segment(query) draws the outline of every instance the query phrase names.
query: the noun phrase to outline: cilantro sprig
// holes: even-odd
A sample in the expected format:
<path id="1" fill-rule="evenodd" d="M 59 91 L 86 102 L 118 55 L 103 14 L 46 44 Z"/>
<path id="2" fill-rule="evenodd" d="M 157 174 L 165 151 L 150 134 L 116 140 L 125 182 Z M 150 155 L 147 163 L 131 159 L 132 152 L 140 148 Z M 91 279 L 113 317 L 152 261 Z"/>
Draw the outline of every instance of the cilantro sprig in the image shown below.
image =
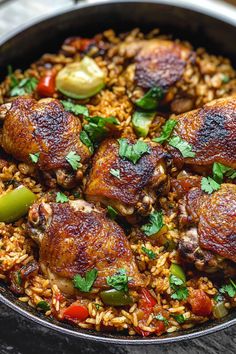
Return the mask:
<path id="1" fill-rule="evenodd" d="M 203 177 L 201 181 L 201 189 L 205 192 L 209 194 L 214 193 L 212 192 L 216 191 L 220 189 L 220 184 L 215 181 L 215 180 L 210 177 Z"/>
<path id="2" fill-rule="evenodd" d="M 144 246 L 141 247 L 143 248 L 141 248 L 143 252 L 147 255 L 149 259 L 153 260 L 156 259 L 156 255 L 153 251 L 149 249 Z"/>
<path id="3" fill-rule="evenodd" d="M 36 164 L 38 162 L 40 154 L 38 151 L 37 153 L 31 154 L 29 154 L 29 156 L 32 162 Z"/>
<path id="4" fill-rule="evenodd" d="M 86 272 L 85 277 L 82 277 L 82 276 L 78 274 L 74 276 L 73 281 L 74 287 L 78 289 L 83 292 L 89 292 L 91 289 L 97 277 L 98 272 L 96 268 L 94 268 Z"/>
<path id="5" fill-rule="evenodd" d="M 107 207 L 107 211 L 109 216 L 112 220 L 114 220 L 118 214 L 118 213 L 113 207 L 108 205 Z"/>
<path id="6" fill-rule="evenodd" d="M 142 97 L 135 102 L 137 106 L 145 110 L 154 110 L 157 108 L 160 101 L 163 97 L 164 96 L 164 92 L 162 88 L 160 87 L 153 87 Z"/>
<path id="7" fill-rule="evenodd" d="M 220 293 L 222 294 L 226 294 L 230 297 L 232 298 L 235 297 L 236 293 L 236 283 L 231 279 L 230 279 L 228 284 L 223 285 L 219 290 Z"/>
<path id="8" fill-rule="evenodd" d="M 193 152 L 192 147 L 188 142 L 182 139 L 178 136 L 173 136 L 168 142 L 170 146 L 171 146 L 177 149 L 181 152 L 182 156 L 187 158 L 188 157 L 195 157 L 195 152 Z"/>
<path id="9" fill-rule="evenodd" d="M 59 203 L 65 203 L 69 201 L 69 199 L 64 193 L 60 192 L 58 192 L 56 196 L 56 202 Z"/>
<path id="10" fill-rule="evenodd" d="M 160 321 L 161 321 L 166 325 L 164 326 L 168 326 L 169 322 L 162 314 L 159 314 L 152 317 Z"/>
<path id="11" fill-rule="evenodd" d="M 69 152 L 65 158 L 67 162 L 71 165 L 72 169 L 75 171 L 80 167 L 81 167 L 81 162 L 80 164 L 81 157 L 73 151 L 72 151 L 70 152 Z"/>
<path id="12" fill-rule="evenodd" d="M 224 176 L 225 176 L 231 179 L 236 179 L 236 170 L 224 165 L 220 163 L 214 163 L 213 166 L 213 179 L 219 183 L 222 183 Z"/>
<path id="13" fill-rule="evenodd" d="M 130 161 L 134 164 L 136 164 L 144 154 L 149 153 L 150 153 L 150 149 L 148 145 L 143 141 L 139 140 L 134 144 L 130 144 L 127 139 L 123 138 L 119 139 L 118 138 L 119 146 L 119 155 L 122 159 L 126 159 Z"/>
<path id="14" fill-rule="evenodd" d="M 186 288 L 185 283 L 183 280 L 172 274 L 169 279 L 170 286 L 173 291 L 171 298 L 175 300 L 186 300 L 189 294 L 187 287 Z"/>
<path id="15" fill-rule="evenodd" d="M 41 302 L 40 300 L 37 304 L 37 307 L 41 309 L 45 312 L 49 311 L 51 309 L 49 303 L 43 300 Z"/>
<path id="16" fill-rule="evenodd" d="M 85 106 L 77 104 L 75 104 L 67 100 L 61 100 L 61 102 L 63 105 L 66 111 L 68 111 L 76 115 L 84 115 L 88 116 L 89 114 L 88 108 Z"/>
<path id="17" fill-rule="evenodd" d="M 38 81 L 36 78 L 32 77 L 30 77 L 19 80 L 14 77 L 14 80 L 12 80 L 12 75 L 11 78 L 11 85 L 10 96 L 12 97 L 16 96 L 20 96 L 28 94 L 30 94 L 35 90 L 38 83 Z"/>
<path id="18" fill-rule="evenodd" d="M 161 144 L 165 141 L 169 139 L 171 135 L 174 128 L 178 122 L 177 120 L 172 119 L 168 119 L 162 128 L 162 131 L 160 136 L 153 139 L 154 142 L 161 143 Z"/>
<path id="19" fill-rule="evenodd" d="M 121 179 L 120 172 L 120 170 L 119 169 L 115 169 L 111 168 L 110 170 L 110 174 L 119 179 Z"/>
<path id="20" fill-rule="evenodd" d="M 132 279 L 130 276 L 129 278 L 125 269 L 119 269 L 115 274 L 106 278 L 107 284 L 111 287 L 119 291 L 129 292 L 128 291 L 128 281 Z"/>
<path id="21" fill-rule="evenodd" d="M 163 220 L 163 216 L 162 211 L 153 211 L 149 216 L 149 223 L 146 224 L 141 227 L 141 229 L 147 236 L 151 236 L 159 232 L 164 225 Z"/>

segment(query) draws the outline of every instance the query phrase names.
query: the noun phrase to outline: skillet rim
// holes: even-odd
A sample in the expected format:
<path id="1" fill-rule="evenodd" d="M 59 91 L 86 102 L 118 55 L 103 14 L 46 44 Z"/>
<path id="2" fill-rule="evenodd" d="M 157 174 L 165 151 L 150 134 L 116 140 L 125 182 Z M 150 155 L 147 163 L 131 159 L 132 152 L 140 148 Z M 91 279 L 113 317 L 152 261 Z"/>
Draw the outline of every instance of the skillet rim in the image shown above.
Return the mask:
<path id="1" fill-rule="evenodd" d="M 95 334 L 90 334 L 91 332 L 72 329 L 67 328 L 62 325 L 60 326 L 50 322 L 50 320 L 45 317 L 45 319 L 41 318 L 22 308 L 8 299 L 0 292 L 0 302 L 11 308 L 22 316 L 38 324 L 60 333 L 69 335 L 81 339 L 87 339 L 96 342 L 116 344 L 132 345 L 157 344 L 155 345 L 172 343 L 192 339 L 214 333 L 232 326 L 236 324 L 236 318 L 231 319 L 223 323 L 217 324 L 217 321 L 209 322 L 212 327 L 203 329 L 197 326 L 193 333 L 188 333 L 181 331 L 171 335 L 165 335 L 164 337 L 148 338 L 131 337 L 125 336 L 124 337 L 116 335 L 108 335 L 103 331 L 101 336 L 98 332 L 94 331 Z M 220 20 L 236 27 L 236 9 L 227 4 L 219 3 L 214 3 L 214 6 L 210 6 L 210 2 L 197 2 L 190 0 L 109 0 L 109 5 L 119 3 L 123 4 L 132 3 L 142 3 L 159 4 L 186 9 Z M 58 16 L 85 8 L 104 5 L 108 4 L 106 0 L 93 0 L 88 3 L 84 2 L 76 5 L 65 6 L 49 14 L 40 16 L 35 19 L 27 21 L 26 23 L 10 31 L 6 34 L 0 36 L 0 47 L 21 33 L 26 31 L 42 22 L 47 21 Z"/>

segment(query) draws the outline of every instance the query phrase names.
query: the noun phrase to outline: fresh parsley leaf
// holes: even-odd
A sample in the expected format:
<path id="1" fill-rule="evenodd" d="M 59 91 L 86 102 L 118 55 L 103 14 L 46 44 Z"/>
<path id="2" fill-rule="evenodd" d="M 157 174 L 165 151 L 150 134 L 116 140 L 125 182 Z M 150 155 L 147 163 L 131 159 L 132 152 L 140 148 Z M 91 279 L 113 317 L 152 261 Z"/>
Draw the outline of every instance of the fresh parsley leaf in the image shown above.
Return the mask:
<path id="1" fill-rule="evenodd" d="M 84 115 L 88 116 L 89 114 L 88 108 L 85 106 L 77 104 L 75 104 L 69 101 L 63 100 L 61 100 L 61 102 L 63 105 L 66 111 L 72 112 L 73 114 L 78 115 Z"/>
<path id="2" fill-rule="evenodd" d="M 97 277 L 98 272 L 95 268 L 91 270 L 86 272 L 85 277 L 81 277 L 78 273 L 73 279 L 73 281 L 74 287 L 78 289 L 83 292 L 89 292 L 91 289 Z"/>
<path id="3" fill-rule="evenodd" d="M 170 284 L 171 288 L 174 292 L 172 293 L 171 298 L 177 300 L 186 300 L 189 294 L 188 290 L 185 286 L 185 282 L 183 280 L 172 274 L 169 279 Z"/>
<path id="4" fill-rule="evenodd" d="M 48 302 L 44 301 L 41 301 L 37 303 L 37 307 L 38 307 L 45 311 L 46 312 L 50 310 L 50 304 L 49 306 Z"/>
<path id="5" fill-rule="evenodd" d="M 219 183 L 222 183 L 224 176 L 224 175 L 229 178 L 234 179 L 236 178 L 236 170 L 224 165 L 220 163 L 214 163 L 213 166 L 213 179 Z"/>
<path id="6" fill-rule="evenodd" d="M 236 285 L 232 279 L 230 279 L 229 283 L 223 286 L 219 289 L 219 292 L 222 294 L 226 294 L 230 297 L 233 298 L 236 294 Z"/>
<path id="7" fill-rule="evenodd" d="M 112 220 L 114 220 L 118 214 L 116 210 L 112 207 L 108 205 L 107 207 L 107 211 L 109 216 Z"/>
<path id="8" fill-rule="evenodd" d="M 178 314 L 176 315 L 172 315 L 172 316 L 179 324 L 183 324 L 186 320 L 183 314 Z"/>
<path id="9" fill-rule="evenodd" d="M 205 192 L 209 194 L 214 193 L 212 192 L 216 191 L 220 189 L 220 184 L 215 181 L 215 180 L 210 177 L 203 177 L 201 181 L 201 189 Z"/>
<path id="10" fill-rule="evenodd" d="M 173 119 L 168 119 L 162 128 L 162 131 L 160 136 L 153 139 L 153 141 L 158 143 L 162 143 L 170 138 L 171 135 L 174 128 L 178 122 L 178 121 Z"/>
<path id="11" fill-rule="evenodd" d="M 147 236 L 151 236 L 159 232 L 163 226 L 163 216 L 161 211 L 153 211 L 149 216 L 149 223 L 142 226 L 141 229 Z"/>
<path id="12" fill-rule="evenodd" d="M 164 94 L 164 92 L 162 88 L 160 87 L 154 87 L 148 91 L 145 95 L 136 101 L 136 105 L 141 108 L 145 110 L 154 110 L 158 107 L 159 101 L 163 98 Z"/>
<path id="13" fill-rule="evenodd" d="M 168 321 L 162 314 L 159 314 L 152 317 L 160 321 L 164 322 L 165 326 L 168 326 L 169 322 Z"/>
<path id="14" fill-rule="evenodd" d="M 56 202 L 59 203 L 63 203 L 68 202 L 69 199 L 68 198 L 64 193 L 60 192 L 58 192 L 56 196 Z"/>
<path id="15" fill-rule="evenodd" d="M 82 130 L 80 134 L 80 139 L 84 145 L 86 145 L 89 149 L 92 154 L 94 151 L 94 147 L 92 142 L 89 137 L 89 136 L 85 130 Z"/>
<path id="16" fill-rule="evenodd" d="M 139 140 L 134 144 L 130 144 L 127 139 L 123 138 L 119 139 L 118 138 L 119 146 L 119 155 L 122 159 L 126 159 L 130 161 L 134 164 L 136 164 L 142 156 L 146 153 L 150 153 L 150 149 L 148 145 L 144 142 L 140 140 Z"/>
<path id="17" fill-rule="evenodd" d="M 39 153 L 29 154 L 29 156 L 30 158 L 33 163 L 37 163 L 39 159 L 40 153 L 38 152 Z"/>
<path id="18" fill-rule="evenodd" d="M 151 250 L 143 246 L 142 247 L 142 251 L 147 255 L 149 259 L 153 260 L 156 259 L 156 254 Z"/>
<path id="19" fill-rule="evenodd" d="M 106 279 L 108 285 L 113 288 L 119 291 L 123 291 L 127 292 L 128 290 L 128 282 L 131 278 L 127 276 L 126 270 L 124 269 L 120 269 L 112 276 L 108 276 Z"/>
<path id="20" fill-rule="evenodd" d="M 119 179 L 121 179 L 120 174 L 120 170 L 119 169 L 115 169 L 111 168 L 110 170 L 110 174 Z"/>
<path id="21" fill-rule="evenodd" d="M 174 147 L 180 151 L 183 157 L 195 157 L 196 153 L 192 151 L 192 146 L 186 141 L 182 139 L 178 136 L 173 136 L 169 141 L 168 143 L 173 147 Z"/>
<path id="22" fill-rule="evenodd" d="M 216 294 L 213 299 L 217 302 L 222 302 L 224 299 L 223 293 L 222 295 L 220 292 Z"/>
<path id="23" fill-rule="evenodd" d="M 88 124 L 85 124 L 83 128 L 85 130 L 89 137 L 91 141 L 95 144 L 99 143 L 100 141 L 106 137 L 109 131 L 109 126 L 114 125 L 119 125 L 119 121 L 116 118 L 112 117 L 105 118 L 97 116 L 93 117 L 88 117 L 86 116 L 85 118 L 88 122 Z"/>
<path id="24" fill-rule="evenodd" d="M 35 90 L 38 83 L 38 81 L 36 78 L 32 77 L 28 78 L 25 78 L 19 81 L 10 91 L 10 96 L 19 96 L 32 93 Z"/>
<path id="25" fill-rule="evenodd" d="M 72 169 L 76 171 L 80 166 L 81 168 L 81 165 L 80 160 L 81 160 L 80 156 L 75 153 L 77 152 L 72 151 L 71 152 L 70 151 L 66 157 L 66 161 L 71 165 Z"/>

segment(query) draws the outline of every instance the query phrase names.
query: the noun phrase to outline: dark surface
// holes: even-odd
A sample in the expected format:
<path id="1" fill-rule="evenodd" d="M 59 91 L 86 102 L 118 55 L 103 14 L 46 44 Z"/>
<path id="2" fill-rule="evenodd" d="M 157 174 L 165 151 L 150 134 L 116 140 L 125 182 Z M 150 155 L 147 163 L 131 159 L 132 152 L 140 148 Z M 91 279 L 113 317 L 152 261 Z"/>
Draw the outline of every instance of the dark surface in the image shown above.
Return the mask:
<path id="1" fill-rule="evenodd" d="M 179 343 L 168 344 L 160 347 L 150 346 L 135 346 L 129 347 L 124 345 L 120 346 L 93 343 L 83 340 L 81 340 L 64 335 L 58 334 L 48 329 L 35 324 L 25 319 L 2 304 L 0 306 L 0 354 L 72 354 L 89 353 L 110 354 L 114 353 L 118 354 L 135 353 L 133 354 L 159 353 L 196 354 L 201 353 L 210 354 L 223 353 L 232 354 L 236 352 L 236 328 L 232 327 L 226 330 L 198 339 L 190 340 Z"/>

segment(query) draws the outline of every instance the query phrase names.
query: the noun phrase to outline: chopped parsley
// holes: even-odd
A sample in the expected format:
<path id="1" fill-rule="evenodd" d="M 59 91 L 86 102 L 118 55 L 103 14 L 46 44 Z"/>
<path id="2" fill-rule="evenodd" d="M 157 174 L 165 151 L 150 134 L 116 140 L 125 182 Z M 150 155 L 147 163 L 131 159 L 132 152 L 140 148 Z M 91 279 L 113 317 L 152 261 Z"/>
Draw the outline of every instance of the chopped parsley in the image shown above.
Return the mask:
<path id="1" fill-rule="evenodd" d="M 86 272 L 85 277 L 82 277 L 82 276 L 78 274 L 74 276 L 73 281 L 74 287 L 78 289 L 83 292 L 89 292 L 91 289 L 97 277 L 98 272 L 95 268 L 91 270 Z"/>
<path id="2" fill-rule="evenodd" d="M 37 303 L 37 307 L 40 308 L 46 312 L 50 310 L 50 304 L 49 306 L 48 302 L 44 301 L 41 301 Z"/>
<path id="3" fill-rule="evenodd" d="M 89 137 L 89 136 L 85 130 L 82 130 L 80 134 L 80 139 L 84 145 L 86 145 L 89 149 L 92 154 L 94 151 L 94 147 L 92 142 Z"/>
<path id="4" fill-rule="evenodd" d="M 100 141 L 106 137 L 109 131 L 109 125 L 119 125 L 119 121 L 114 117 L 110 117 L 106 118 L 100 117 L 99 116 L 91 117 L 86 116 L 85 118 L 88 122 L 88 124 L 85 124 L 83 128 L 85 130 L 89 137 L 91 141 L 95 144 L 99 143 Z"/>
<path id="5" fill-rule="evenodd" d="M 64 203 L 69 201 L 68 197 L 63 193 L 62 192 L 58 192 L 56 196 L 56 202 L 59 203 Z"/>
<path id="6" fill-rule="evenodd" d="M 142 251 L 147 255 L 149 259 L 153 260 L 156 259 L 156 254 L 151 250 L 143 246 L 142 247 Z"/>
<path id="7" fill-rule="evenodd" d="M 172 316 L 179 324 L 183 324 L 186 320 L 183 314 L 178 314 L 176 315 L 172 315 Z"/>
<path id="8" fill-rule="evenodd" d="M 213 179 L 219 183 L 222 183 L 224 176 L 225 176 L 231 179 L 235 179 L 236 177 L 236 170 L 224 165 L 220 163 L 214 163 L 213 166 Z"/>
<path id="9" fill-rule="evenodd" d="M 149 223 L 146 224 L 141 227 L 141 229 L 147 236 L 151 236 L 155 234 L 160 231 L 163 226 L 164 226 L 163 222 L 163 218 L 162 211 L 153 211 L 149 216 Z"/>
<path id="10" fill-rule="evenodd" d="M 173 136 L 169 141 L 168 143 L 173 147 L 174 147 L 180 151 L 183 157 L 195 157 L 196 153 L 192 151 L 192 146 L 186 141 L 182 139 L 178 136 Z"/>
<path id="11" fill-rule="evenodd" d="M 66 160 L 71 166 L 74 171 L 76 171 L 80 166 L 81 168 L 81 165 L 80 160 L 81 160 L 80 156 L 73 151 L 71 151 L 71 153 L 70 151 L 66 157 Z"/>
<path id="12" fill-rule="evenodd" d="M 171 135 L 174 128 L 178 122 L 178 121 L 173 119 L 168 119 L 162 128 L 162 131 L 160 136 L 153 139 L 153 141 L 158 143 L 162 143 L 170 138 Z"/>
<path id="13" fill-rule="evenodd" d="M 95 303 L 95 306 L 98 311 L 102 306 L 101 304 Z"/>
<path id="14" fill-rule="evenodd" d="M 32 162 L 36 164 L 38 162 L 40 154 L 38 151 L 37 153 L 31 154 L 29 154 L 29 156 Z"/>
<path id="15" fill-rule="evenodd" d="M 119 179 L 121 179 L 120 174 L 120 170 L 119 169 L 115 169 L 111 168 L 110 170 L 110 174 Z"/>
<path id="16" fill-rule="evenodd" d="M 12 80 L 12 76 L 11 79 L 11 83 L 12 87 L 10 91 L 10 95 L 11 97 L 16 96 L 20 96 L 28 94 L 30 94 L 35 90 L 38 83 L 38 81 L 37 79 L 33 77 L 25 78 L 19 81 L 15 77 L 13 82 Z"/>
<path id="17" fill-rule="evenodd" d="M 220 302 L 224 301 L 224 297 L 223 294 L 221 294 L 220 292 L 216 294 L 213 299 L 215 300 L 213 301 Z"/>
<path id="18" fill-rule="evenodd" d="M 186 288 L 185 283 L 183 280 L 172 274 L 169 279 L 171 290 L 172 288 L 173 292 L 171 296 L 172 299 L 177 300 L 186 300 L 189 294 L 188 291 L 187 286 Z"/>
<path id="19" fill-rule="evenodd" d="M 134 144 L 130 144 L 127 139 L 123 138 L 122 138 L 118 140 L 119 144 L 119 155 L 122 159 L 126 159 L 130 161 L 134 164 L 136 164 L 142 156 L 146 153 L 150 153 L 150 149 L 148 145 L 143 141 L 139 140 Z"/>
<path id="20" fill-rule="evenodd" d="M 77 104 L 75 104 L 69 101 L 63 100 L 61 100 L 61 102 L 63 105 L 66 111 L 72 112 L 73 114 L 78 115 L 84 115 L 88 116 L 89 114 L 88 108 L 85 106 Z"/>
<path id="21" fill-rule="evenodd" d="M 131 278 L 127 276 L 126 270 L 124 269 L 120 269 L 112 276 L 108 276 L 106 279 L 108 285 L 113 288 L 119 291 L 123 291 L 127 292 L 128 290 L 128 282 Z"/>
<path id="22" fill-rule="evenodd" d="M 114 220 L 118 214 L 116 210 L 111 206 L 108 205 L 107 207 L 107 211 L 109 216 L 112 220 Z"/>
<path id="23" fill-rule="evenodd" d="M 154 110 L 158 107 L 159 101 L 163 98 L 164 94 L 163 89 L 160 87 L 154 87 L 148 91 L 145 95 L 136 101 L 136 105 L 141 108 L 145 110 Z"/>
<path id="24" fill-rule="evenodd" d="M 201 189 L 205 192 L 209 194 L 214 193 L 212 192 L 216 191 L 220 189 L 220 184 L 215 181 L 215 180 L 210 177 L 203 177 L 201 181 Z"/>
<path id="25" fill-rule="evenodd" d="M 232 298 L 235 297 L 236 293 L 236 286 L 235 282 L 231 279 L 230 279 L 228 284 L 225 285 L 220 288 L 219 291 L 222 294 L 226 294 L 230 297 Z"/>
<path id="26" fill-rule="evenodd" d="M 169 322 L 168 321 L 162 314 L 159 314 L 152 317 L 160 321 L 164 322 L 165 326 L 168 326 Z"/>

